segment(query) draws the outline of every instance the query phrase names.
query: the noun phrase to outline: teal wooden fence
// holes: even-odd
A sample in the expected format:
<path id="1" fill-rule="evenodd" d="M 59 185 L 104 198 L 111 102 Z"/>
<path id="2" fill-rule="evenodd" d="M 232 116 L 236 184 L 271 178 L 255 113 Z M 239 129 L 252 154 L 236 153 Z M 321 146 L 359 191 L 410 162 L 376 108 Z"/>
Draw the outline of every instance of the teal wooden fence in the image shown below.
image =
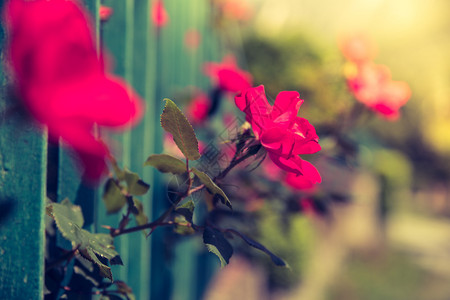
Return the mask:
<path id="1" fill-rule="evenodd" d="M 146 101 L 146 114 L 144 120 L 129 132 L 116 136 L 118 154 L 117 159 L 122 165 L 140 174 L 145 181 L 151 184 L 151 193 L 141 198 L 148 216 L 154 219 L 167 204 L 165 185 L 153 170 L 142 166 L 148 155 L 162 152 L 162 134 L 159 124 L 159 118 L 165 97 L 173 98 L 176 91 L 191 85 L 206 89 L 210 86 L 208 79 L 202 75 L 201 66 L 204 61 L 220 60 L 222 53 L 219 40 L 211 25 L 211 5 L 209 0 L 168 0 L 164 1 L 170 19 L 168 24 L 158 30 L 151 20 L 151 0 L 105 0 L 103 4 L 113 8 L 114 12 L 109 21 L 101 25 L 97 15 L 100 5 L 100 0 L 85 0 L 86 7 L 93 13 L 100 44 L 106 48 L 114 61 L 114 72 L 127 80 Z M 43 299 L 44 247 L 44 207 L 47 191 L 53 191 L 58 202 L 67 197 L 82 207 L 85 215 L 85 228 L 102 233 L 102 224 L 117 225 L 118 216 L 107 216 L 101 198 L 101 190 L 83 184 L 77 171 L 74 155 L 67 148 L 47 145 L 46 135 L 16 115 L 7 113 L 14 101 L 8 97 L 7 89 L 8 77 L 3 71 L 0 77 L 0 113 L 0 211 L 0 299 Z M 137 299 L 200 299 L 209 278 L 217 264 L 210 265 L 197 240 L 184 240 L 173 249 L 174 258 L 167 258 L 164 242 L 167 232 L 158 229 L 148 240 L 141 233 L 119 236 L 115 243 L 125 266 L 112 267 L 115 279 L 126 281 L 132 288 Z M 198 49 L 189 51 L 184 44 L 184 37 L 187 30 L 198 30 L 202 39 Z M 47 171 L 51 171 L 51 166 L 56 166 L 56 178 L 54 173 L 47 177 Z M 61 237 L 57 244 L 63 247 L 68 245 Z M 0 42 L 4 42 L 5 37 L 2 32 Z"/>

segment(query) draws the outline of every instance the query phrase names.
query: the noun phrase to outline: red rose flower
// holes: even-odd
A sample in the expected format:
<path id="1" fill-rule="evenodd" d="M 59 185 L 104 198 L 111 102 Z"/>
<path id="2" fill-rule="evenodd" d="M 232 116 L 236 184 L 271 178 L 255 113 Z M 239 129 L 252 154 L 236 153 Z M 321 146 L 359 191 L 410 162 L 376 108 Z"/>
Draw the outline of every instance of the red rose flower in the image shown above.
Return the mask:
<path id="1" fill-rule="evenodd" d="M 297 116 L 299 108 L 303 102 L 299 97 L 298 92 L 288 91 L 280 92 L 277 96 L 273 107 L 267 102 L 263 85 L 258 87 L 247 89 L 235 97 L 235 101 L 238 108 L 242 111 L 246 113 L 246 119 L 251 125 L 256 138 L 268 152 L 268 154 L 272 161 L 283 170 L 308 177 L 312 182 L 316 183 L 321 182 L 321 178 L 317 170 L 310 164 L 301 159 L 298 155 L 315 153 L 321 150 L 315 128 L 305 119 Z"/>
<path id="2" fill-rule="evenodd" d="M 162 0 L 153 0 L 152 5 L 152 18 L 154 26 L 158 28 L 165 26 L 166 26 L 169 20 L 169 17 Z"/>
<path id="3" fill-rule="evenodd" d="M 356 99 L 363 103 L 383 117 L 390 120 L 396 120 L 399 116 L 399 109 L 407 103 L 411 95 L 411 91 L 407 83 L 398 81 L 392 81 L 390 71 L 386 66 L 380 65 L 376 65 L 372 63 L 367 63 L 356 66 L 356 74 L 351 74 L 347 76 L 347 82 L 349 87 Z"/>
<path id="4" fill-rule="evenodd" d="M 77 151 L 84 165 L 87 176 L 96 180 L 107 171 L 105 160 L 109 153 L 107 146 L 93 135 L 94 124 L 111 127 L 120 127 L 136 123 L 142 115 L 142 100 L 121 80 L 104 72 L 102 63 L 97 54 L 93 32 L 88 16 L 77 1 L 57 0 L 38 0 L 34 1 L 10 0 L 5 9 L 4 16 L 9 38 L 7 52 L 9 66 L 14 76 L 16 91 L 33 117 L 42 124 L 47 126 L 50 139 L 56 141 L 60 137 Z"/>
<path id="5" fill-rule="evenodd" d="M 221 90 L 236 93 L 251 87 L 252 85 L 252 78 L 251 74 L 247 72 L 242 70 L 237 66 L 235 58 L 232 56 L 227 56 L 223 58 L 222 63 L 216 63 L 210 62 L 204 64 L 204 73 L 211 78 L 211 81 L 221 89 Z"/>

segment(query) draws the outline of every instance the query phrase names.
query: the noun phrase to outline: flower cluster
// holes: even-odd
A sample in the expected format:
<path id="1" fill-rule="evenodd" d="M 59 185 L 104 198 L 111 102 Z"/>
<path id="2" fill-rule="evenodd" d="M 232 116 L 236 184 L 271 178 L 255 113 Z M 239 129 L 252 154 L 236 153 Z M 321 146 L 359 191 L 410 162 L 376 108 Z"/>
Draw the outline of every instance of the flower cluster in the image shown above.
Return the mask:
<path id="1" fill-rule="evenodd" d="M 389 68 L 383 65 L 378 65 L 372 62 L 376 52 L 370 40 L 364 36 L 356 35 L 347 38 L 342 41 L 340 46 L 343 54 L 348 61 L 345 70 L 345 74 L 349 88 L 357 100 L 364 104 L 384 118 L 391 120 L 397 119 L 400 115 L 399 110 L 409 99 L 411 95 L 410 89 L 407 83 L 392 80 Z"/>
<path id="2" fill-rule="evenodd" d="M 5 8 L 4 17 L 9 38 L 7 50 L 9 66 L 14 76 L 15 91 L 20 97 L 32 116 L 40 123 L 47 126 L 50 140 L 57 141 L 60 137 L 77 152 L 83 163 L 87 177 L 97 179 L 107 171 L 105 159 L 109 154 L 108 147 L 93 134 L 95 124 L 110 127 L 121 127 L 136 123 L 142 115 L 143 102 L 122 80 L 105 72 L 102 60 L 98 55 L 92 26 L 88 17 L 78 1 L 54 0 L 37 0 L 33 1 L 10 0 Z"/>
<path id="3" fill-rule="evenodd" d="M 298 180 L 305 181 L 309 184 L 321 183 L 321 179 L 320 175 L 316 168 L 310 163 L 300 158 L 299 155 L 316 153 L 321 150 L 315 128 L 305 119 L 297 116 L 299 109 L 303 102 L 299 97 L 299 93 L 294 91 L 286 91 L 280 92 L 276 98 L 273 107 L 268 103 L 263 86 L 259 86 L 254 88 L 250 88 L 235 96 L 235 102 L 238 108 L 246 114 L 246 119 L 251 125 L 256 138 L 267 151 L 270 158 L 276 165 L 286 172 L 294 174 Z"/>

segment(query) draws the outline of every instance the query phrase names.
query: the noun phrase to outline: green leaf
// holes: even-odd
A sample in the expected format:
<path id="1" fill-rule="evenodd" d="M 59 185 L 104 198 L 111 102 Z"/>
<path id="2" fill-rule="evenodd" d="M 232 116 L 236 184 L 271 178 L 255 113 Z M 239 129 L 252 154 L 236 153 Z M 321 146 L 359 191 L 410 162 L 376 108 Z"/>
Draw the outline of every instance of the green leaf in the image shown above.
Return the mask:
<path id="1" fill-rule="evenodd" d="M 206 173 L 202 172 L 195 168 L 192 168 L 192 171 L 206 187 L 209 193 L 211 193 L 215 198 L 219 198 L 222 203 L 226 205 L 231 209 L 232 207 L 230 200 L 228 198 L 221 188 L 216 184 L 213 181 Z"/>
<path id="2" fill-rule="evenodd" d="M 155 155 L 150 155 L 144 164 L 144 166 L 153 166 L 161 172 L 166 173 L 171 173 L 177 175 L 181 175 L 187 172 L 185 163 L 179 159 L 169 155 L 165 154 L 153 154 Z"/>
<path id="3" fill-rule="evenodd" d="M 126 204 L 127 200 L 126 196 L 122 193 L 121 189 L 118 185 L 116 181 L 114 179 L 110 178 L 111 179 L 108 179 L 105 185 L 103 196 L 103 201 L 104 201 L 107 212 L 109 214 L 115 213 L 121 210 L 124 205 Z"/>
<path id="4" fill-rule="evenodd" d="M 131 211 L 135 217 L 135 218 L 137 225 L 143 225 L 148 223 L 149 219 L 145 213 L 144 214 L 144 209 L 142 203 L 137 199 L 133 198 L 132 201 L 132 209 Z M 146 235 L 146 231 L 144 229 L 143 231 L 144 235 Z"/>
<path id="5" fill-rule="evenodd" d="M 250 246 L 262 251 L 269 255 L 273 263 L 278 266 L 287 266 L 287 263 L 267 249 L 267 248 L 258 242 L 243 234 L 233 229 L 227 229 L 227 231 L 232 233 L 238 236 L 243 240 Z"/>
<path id="6" fill-rule="evenodd" d="M 129 194 L 137 196 L 146 194 L 150 187 L 150 185 L 141 180 L 141 179 L 138 174 L 125 169 L 124 172 L 124 179 L 127 185 L 127 190 Z"/>
<path id="7" fill-rule="evenodd" d="M 55 220 L 55 222 L 63 237 L 71 241 L 73 248 L 82 243 L 82 238 L 81 227 L 84 223 L 84 219 L 80 207 L 72 204 L 67 198 L 60 203 L 52 203 L 48 205 L 48 209 L 51 213 L 51 217 Z"/>
<path id="8" fill-rule="evenodd" d="M 177 216 L 175 216 L 174 221 L 176 224 L 176 226 L 174 228 L 174 232 L 181 235 L 190 235 L 195 233 L 195 229 L 191 226 L 192 223 L 187 221 L 185 217 L 181 215 Z"/>
<path id="9" fill-rule="evenodd" d="M 185 157 L 190 160 L 195 160 L 199 159 L 201 155 L 200 155 L 198 147 L 198 142 L 194 131 L 191 125 L 185 116 L 172 100 L 165 98 L 166 103 L 165 107 L 161 116 L 161 125 L 165 131 L 171 133 L 176 144 Z"/>
<path id="10" fill-rule="evenodd" d="M 84 248 L 86 249 L 79 249 L 79 250 L 82 255 L 82 256 L 96 264 L 99 268 L 100 272 L 100 275 L 113 281 L 112 273 L 110 267 L 109 267 L 101 262 L 96 255 L 93 250 L 89 248 Z"/>
<path id="11" fill-rule="evenodd" d="M 59 203 L 50 203 L 49 207 L 51 212 L 52 216 L 64 217 L 66 218 L 71 222 L 79 226 L 80 227 L 82 227 L 84 223 L 84 218 L 80 206 L 72 204 L 68 198 L 65 199 Z"/>
<path id="12" fill-rule="evenodd" d="M 85 258 L 98 265 L 100 270 L 100 274 L 104 277 L 108 278 L 113 281 L 111 270 L 108 266 L 104 264 L 98 259 L 97 255 L 105 258 L 110 261 L 111 264 L 122 264 L 119 254 L 115 250 L 113 244 L 112 246 L 113 238 L 108 234 L 93 234 L 83 229 L 80 229 L 82 240 L 79 246 L 79 251 Z"/>
<path id="13" fill-rule="evenodd" d="M 194 202 L 191 200 L 190 200 L 185 203 L 179 206 L 175 209 L 175 212 L 181 215 L 190 223 L 192 223 L 192 219 L 195 206 Z"/>
<path id="14" fill-rule="evenodd" d="M 61 203 L 53 203 L 48 206 L 50 206 L 51 216 L 53 217 L 58 228 L 61 232 L 64 238 L 68 239 L 71 242 L 73 249 L 77 248 L 84 257 L 99 266 L 101 275 L 112 280 L 112 275 L 109 267 L 100 262 L 100 261 L 95 254 L 105 258 L 111 262 L 111 264 L 122 264 L 119 254 L 115 250 L 113 244 L 113 238 L 108 234 L 93 234 L 81 228 L 84 222 L 80 207 L 73 205 L 69 200 L 65 200 Z"/>
<path id="15" fill-rule="evenodd" d="M 230 243 L 226 239 L 221 232 L 213 228 L 206 227 L 203 234 L 203 241 L 208 250 L 216 255 L 219 259 L 222 267 L 226 266 L 229 262 L 229 260 L 233 254 L 233 249 Z"/>

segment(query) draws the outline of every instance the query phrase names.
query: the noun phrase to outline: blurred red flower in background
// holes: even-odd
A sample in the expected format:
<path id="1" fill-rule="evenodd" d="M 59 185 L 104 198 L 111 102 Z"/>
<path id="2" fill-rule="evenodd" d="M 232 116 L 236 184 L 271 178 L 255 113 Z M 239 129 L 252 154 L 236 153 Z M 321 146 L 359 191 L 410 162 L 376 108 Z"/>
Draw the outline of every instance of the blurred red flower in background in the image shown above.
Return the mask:
<path id="1" fill-rule="evenodd" d="M 205 74 L 211 78 L 212 83 L 218 86 L 221 90 L 233 93 L 239 92 L 251 87 L 253 79 L 251 74 L 239 68 L 234 57 L 230 55 L 226 55 L 223 59 L 221 63 L 217 63 L 211 62 L 205 63 L 203 69 Z"/>
<path id="2" fill-rule="evenodd" d="M 101 5 L 99 9 L 99 16 L 101 21 L 106 21 L 110 18 L 113 13 L 113 9 L 112 8 L 107 6 Z"/>
<path id="3" fill-rule="evenodd" d="M 164 4 L 162 0 L 153 0 L 152 5 L 152 9 L 151 14 L 154 26 L 158 28 L 166 26 L 169 21 L 169 16 L 165 8 Z"/>
<path id="4" fill-rule="evenodd" d="M 201 124 L 207 119 L 209 110 L 211 106 L 211 102 L 208 96 L 204 93 L 200 91 L 198 91 L 190 102 L 187 107 L 187 114 L 190 121 L 195 124 Z"/>
<path id="5" fill-rule="evenodd" d="M 242 0 L 225 0 L 220 4 L 224 15 L 228 18 L 235 20 L 246 21 L 250 19 L 253 13 L 253 9 L 248 2 L 246 2 Z"/>
<path id="6" fill-rule="evenodd" d="M 367 63 L 357 66 L 357 72 L 347 76 L 347 82 L 349 87 L 356 99 L 363 103 L 376 112 L 385 118 L 393 121 L 399 117 L 399 109 L 407 103 L 411 95 L 410 89 L 407 83 L 398 81 L 392 81 L 390 71 L 386 66 L 380 65 L 376 65 L 372 63 Z"/>
<path id="7" fill-rule="evenodd" d="M 297 116 L 299 109 L 303 102 L 299 97 L 299 93 L 292 91 L 284 91 L 279 93 L 276 99 L 273 107 L 269 104 L 265 95 L 264 87 L 262 85 L 258 87 L 247 89 L 235 97 L 235 102 L 238 108 L 246 114 L 246 119 L 251 125 L 256 138 L 267 151 L 269 156 L 274 163 L 282 169 L 288 172 L 294 173 L 298 176 L 304 176 L 314 183 L 321 183 L 321 176 L 313 165 L 301 159 L 299 155 L 316 153 L 321 150 L 315 128 L 305 119 Z"/>
<path id="8" fill-rule="evenodd" d="M 193 51 L 197 50 L 201 42 L 201 35 L 199 31 L 195 29 L 190 29 L 186 31 L 184 37 L 184 43 L 187 49 Z"/>
<path id="9" fill-rule="evenodd" d="M 376 47 L 374 43 L 368 36 L 361 33 L 354 34 L 341 37 L 338 42 L 342 53 L 346 59 L 352 62 L 357 63 L 364 63 L 370 61 L 375 58 L 377 51 Z"/>
<path id="10" fill-rule="evenodd" d="M 122 80 L 104 72 L 102 63 L 97 54 L 93 31 L 88 16 L 77 1 L 55 0 L 38 0 L 34 1 L 12 0 L 5 6 L 4 16 L 9 38 L 7 52 L 9 66 L 14 76 L 16 91 L 33 117 L 42 124 L 47 126 L 50 139 L 56 142 L 60 137 L 78 153 L 83 163 L 86 176 L 91 179 L 99 179 L 107 170 L 105 159 L 110 154 L 107 146 L 93 135 L 94 124 L 116 128 L 136 123 L 142 115 L 143 102 Z"/>
<path id="11" fill-rule="evenodd" d="M 344 57 L 348 60 L 344 72 L 347 79 L 347 83 L 350 90 L 358 101 L 364 104 L 384 118 L 391 120 L 399 119 L 399 109 L 406 104 L 411 96 L 411 92 L 407 83 L 398 81 L 392 81 L 390 71 L 387 66 L 374 64 L 371 60 L 375 57 L 376 51 L 374 44 L 368 37 L 362 34 L 355 34 L 341 39 L 339 44 Z"/>

